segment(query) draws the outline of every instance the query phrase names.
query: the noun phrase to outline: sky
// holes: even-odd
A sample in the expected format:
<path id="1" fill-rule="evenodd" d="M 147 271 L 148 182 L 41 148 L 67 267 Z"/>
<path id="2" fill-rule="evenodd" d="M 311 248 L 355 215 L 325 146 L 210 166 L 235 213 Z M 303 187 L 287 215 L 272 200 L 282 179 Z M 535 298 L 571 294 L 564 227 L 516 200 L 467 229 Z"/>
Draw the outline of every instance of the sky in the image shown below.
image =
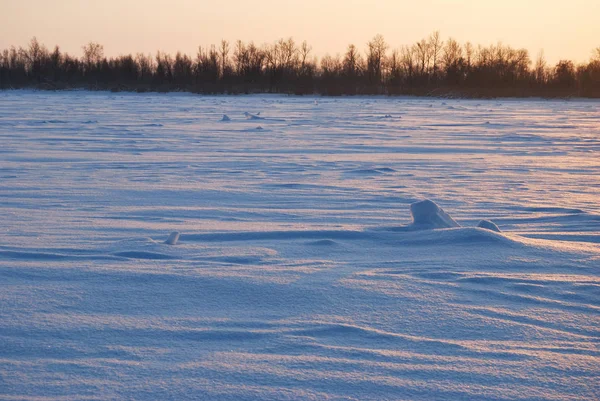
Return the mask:
<path id="1" fill-rule="evenodd" d="M 239 39 L 258 44 L 271 43 L 280 38 L 292 37 L 298 42 L 307 41 L 316 56 L 342 54 L 351 42 L 364 50 L 368 41 L 376 34 L 382 34 L 392 49 L 411 44 L 438 30 L 444 39 L 451 37 L 463 43 L 469 41 L 475 44 L 489 45 L 501 42 L 512 47 L 529 49 L 532 60 L 543 50 L 545 59 L 552 64 L 564 58 L 583 63 L 589 59 L 594 48 L 600 47 L 600 0 L 410 0 L 253 0 L 27 0 L 0 0 L 0 50 L 12 45 L 25 47 L 34 36 L 49 48 L 58 44 L 63 51 L 79 56 L 83 45 L 91 41 L 103 44 L 107 57 L 140 52 L 155 54 L 158 49 L 173 54 L 179 50 L 193 56 L 199 47 L 218 43 L 223 39 L 233 42 Z"/>

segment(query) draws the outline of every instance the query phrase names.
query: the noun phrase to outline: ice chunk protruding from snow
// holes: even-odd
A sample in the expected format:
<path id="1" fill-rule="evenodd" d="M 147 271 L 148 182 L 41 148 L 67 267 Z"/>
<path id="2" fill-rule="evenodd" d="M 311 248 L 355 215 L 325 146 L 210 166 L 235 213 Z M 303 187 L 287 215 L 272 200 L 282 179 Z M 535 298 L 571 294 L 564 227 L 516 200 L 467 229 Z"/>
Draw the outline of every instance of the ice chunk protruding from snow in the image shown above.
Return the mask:
<path id="1" fill-rule="evenodd" d="M 227 122 L 231 121 L 230 117 L 225 114 L 223 114 L 223 116 L 221 120 L 219 120 L 223 122 Z"/>
<path id="2" fill-rule="evenodd" d="M 413 219 L 413 224 L 417 226 L 425 226 L 429 228 L 448 228 L 459 227 L 461 226 L 441 208 L 434 202 L 430 200 L 423 200 L 410 205 L 410 208 Z"/>
<path id="3" fill-rule="evenodd" d="M 501 231 L 497 225 L 491 221 L 487 220 L 482 220 L 478 223 L 477 227 L 493 231 L 500 233 Z"/>
<path id="4" fill-rule="evenodd" d="M 261 113 L 257 113 L 256 115 L 251 114 L 247 112 L 245 112 L 244 115 L 247 118 L 245 119 L 254 120 L 259 120 L 264 119 L 258 115 Z"/>
<path id="5" fill-rule="evenodd" d="M 169 245 L 176 245 L 179 239 L 180 235 L 180 233 L 178 232 L 172 232 L 169 236 L 165 243 Z"/>

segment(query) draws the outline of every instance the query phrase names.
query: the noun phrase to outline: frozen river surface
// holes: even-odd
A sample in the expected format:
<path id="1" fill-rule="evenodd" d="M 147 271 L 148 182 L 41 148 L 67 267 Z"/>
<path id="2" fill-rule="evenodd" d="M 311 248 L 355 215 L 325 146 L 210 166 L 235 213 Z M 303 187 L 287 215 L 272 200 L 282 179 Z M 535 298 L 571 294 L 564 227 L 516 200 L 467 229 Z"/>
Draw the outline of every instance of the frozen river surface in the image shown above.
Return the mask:
<path id="1" fill-rule="evenodd" d="M 495 100 L 443 100 L 408 98 L 327 98 L 264 96 L 228 97 L 145 94 L 0 92 L 0 399 L 62 400 L 69 399 L 253 399 L 588 400 L 600 398 L 600 103 L 589 101 Z M 434 200 L 460 227 L 413 225 L 409 205 L 424 198 Z M 495 222 L 501 233 L 475 227 L 482 218 Z M 170 246 L 164 242 L 172 231 L 180 232 L 179 242 Z"/>

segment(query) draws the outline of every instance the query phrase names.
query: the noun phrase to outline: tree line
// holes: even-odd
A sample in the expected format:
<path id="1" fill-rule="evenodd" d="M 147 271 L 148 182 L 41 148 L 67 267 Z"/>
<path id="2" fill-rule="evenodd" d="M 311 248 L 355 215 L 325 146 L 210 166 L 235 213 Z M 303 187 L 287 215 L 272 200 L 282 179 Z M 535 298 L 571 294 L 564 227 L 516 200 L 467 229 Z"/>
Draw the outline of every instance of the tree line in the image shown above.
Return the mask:
<path id="1" fill-rule="evenodd" d="M 260 46 L 238 40 L 234 44 L 224 40 L 217 46 L 200 47 L 194 57 L 178 52 L 175 56 L 159 51 L 155 56 L 142 54 L 105 57 L 103 45 L 93 42 L 83 46 L 83 56 L 75 57 L 61 51 L 57 45 L 51 51 L 34 37 L 26 47 L 11 47 L 0 52 L 0 89 L 33 88 L 52 90 L 80 88 L 117 91 L 187 91 L 197 93 L 273 93 L 339 95 L 401 94 L 482 97 L 510 96 L 585 97 L 600 97 L 600 47 L 594 50 L 589 62 L 577 65 L 570 60 L 562 60 L 553 66 L 547 64 L 542 53 L 533 62 L 527 49 L 516 49 L 500 43 L 488 46 L 462 44 L 451 38 L 444 41 L 438 31 L 414 44 L 392 50 L 381 35 L 376 35 L 362 51 L 351 43 L 342 55 L 326 55 L 320 59 L 312 55 L 312 48 L 305 42 L 297 43 L 291 38 Z"/>

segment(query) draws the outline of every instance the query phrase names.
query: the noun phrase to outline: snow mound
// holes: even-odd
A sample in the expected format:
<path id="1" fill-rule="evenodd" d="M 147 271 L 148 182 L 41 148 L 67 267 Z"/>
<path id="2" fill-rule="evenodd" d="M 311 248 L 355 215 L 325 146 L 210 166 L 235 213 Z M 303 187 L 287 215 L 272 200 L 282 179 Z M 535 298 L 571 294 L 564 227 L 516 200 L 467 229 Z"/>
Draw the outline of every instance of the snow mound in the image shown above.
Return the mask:
<path id="1" fill-rule="evenodd" d="M 180 233 L 178 232 L 172 232 L 169 236 L 165 243 L 169 245 L 176 245 L 179 239 L 180 235 Z"/>
<path id="2" fill-rule="evenodd" d="M 501 248 L 509 246 L 514 247 L 519 245 L 519 241 L 506 237 L 501 233 L 474 227 L 458 227 L 458 228 L 435 230 L 419 230 L 413 231 L 408 235 L 399 235 L 395 242 L 399 246 L 409 246 L 413 247 L 418 246 L 428 247 L 437 246 L 471 246 L 475 247 L 486 246 L 492 246 Z"/>
<path id="3" fill-rule="evenodd" d="M 223 122 L 227 122 L 231 121 L 230 117 L 225 114 L 223 114 L 223 116 L 221 120 L 219 121 Z"/>
<path id="4" fill-rule="evenodd" d="M 256 115 L 251 114 L 247 112 L 245 112 L 244 115 L 247 118 L 245 119 L 254 120 L 262 120 L 263 118 L 258 115 L 261 113 L 257 113 Z"/>
<path id="5" fill-rule="evenodd" d="M 413 219 L 413 224 L 416 226 L 424 226 L 428 228 L 453 228 L 461 226 L 441 208 L 434 202 L 430 200 L 423 200 L 410 205 L 410 208 Z"/>
<path id="6" fill-rule="evenodd" d="M 477 227 L 496 232 L 500 233 L 501 231 L 497 225 L 491 221 L 487 220 L 482 220 L 478 223 Z"/>

